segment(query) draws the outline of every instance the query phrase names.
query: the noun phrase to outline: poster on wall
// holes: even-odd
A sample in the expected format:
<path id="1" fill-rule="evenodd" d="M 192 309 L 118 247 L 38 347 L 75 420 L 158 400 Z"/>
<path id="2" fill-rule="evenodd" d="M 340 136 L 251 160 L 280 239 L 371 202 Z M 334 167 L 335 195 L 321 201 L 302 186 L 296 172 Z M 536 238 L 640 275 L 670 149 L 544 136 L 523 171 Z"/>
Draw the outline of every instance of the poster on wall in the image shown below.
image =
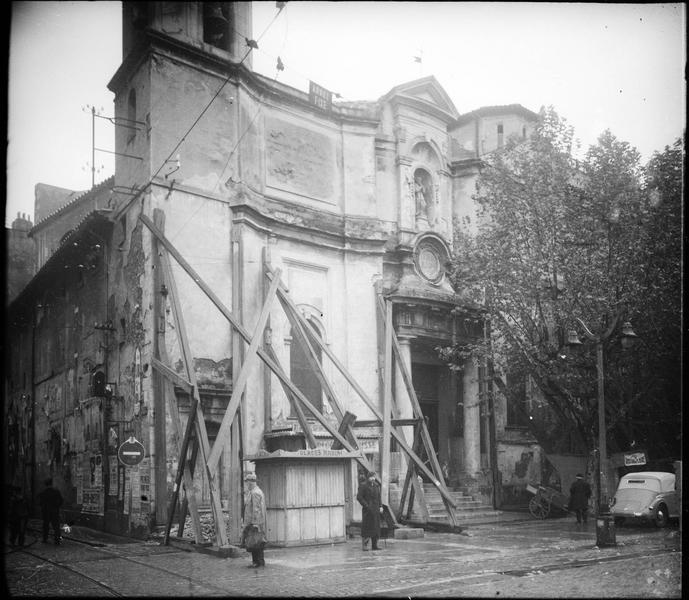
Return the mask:
<path id="1" fill-rule="evenodd" d="M 103 515 L 104 497 L 103 490 L 96 488 L 85 488 L 83 491 L 83 497 L 82 512 L 94 513 Z"/>
<path id="2" fill-rule="evenodd" d="M 103 455 L 99 454 L 92 457 L 91 461 L 92 460 L 94 464 L 93 476 L 93 480 L 92 485 L 97 488 L 103 488 L 103 465 L 102 456 Z"/>
<path id="3" fill-rule="evenodd" d="M 112 456 L 108 456 L 109 464 L 109 481 L 108 496 L 118 496 L 118 461 L 117 456 L 110 455 Z"/>
<path id="4" fill-rule="evenodd" d="M 118 466 L 118 493 L 119 491 L 118 500 L 123 503 L 125 496 L 125 470 L 122 466 Z"/>
<path id="5" fill-rule="evenodd" d="M 130 468 L 131 474 L 130 473 L 131 487 L 131 510 L 132 514 L 141 514 L 141 497 L 140 474 L 140 466 L 135 466 Z"/>
<path id="6" fill-rule="evenodd" d="M 142 504 L 142 511 L 149 511 L 150 507 L 150 496 L 151 492 L 150 485 L 150 459 L 146 458 L 142 462 L 139 469 L 140 491 L 140 497 Z"/>
<path id="7" fill-rule="evenodd" d="M 131 496 L 130 469 L 125 469 L 124 472 L 123 498 L 124 503 L 123 506 L 123 514 L 129 514 L 130 512 Z"/>
<path id="8" fill-rule="evenodd" d="M 77 454 L 75 473 L 76 497 L 76 504 L 79 505 L 83 504 L 83 477 L 82 456 Z"/>

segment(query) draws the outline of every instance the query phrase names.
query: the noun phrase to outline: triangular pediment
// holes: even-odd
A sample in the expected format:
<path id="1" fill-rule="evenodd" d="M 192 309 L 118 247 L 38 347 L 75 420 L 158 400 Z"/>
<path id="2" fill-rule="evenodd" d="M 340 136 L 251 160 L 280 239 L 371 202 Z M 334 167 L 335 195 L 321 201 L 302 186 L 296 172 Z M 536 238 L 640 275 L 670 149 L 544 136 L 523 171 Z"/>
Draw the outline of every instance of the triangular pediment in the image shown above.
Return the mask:
<path id="1" fill-rule="evenodd" d="M 381 102 L 405 101 L 412 102 L 421 109 L 426 108 L 435 112 L 441 112 L 450 119 L 457 119 L 458 113 L 452 101 L 444 89 L 432 75 L 424 78 L 401 84 L 393 88 L 386 95 L 381 98 Z"/>

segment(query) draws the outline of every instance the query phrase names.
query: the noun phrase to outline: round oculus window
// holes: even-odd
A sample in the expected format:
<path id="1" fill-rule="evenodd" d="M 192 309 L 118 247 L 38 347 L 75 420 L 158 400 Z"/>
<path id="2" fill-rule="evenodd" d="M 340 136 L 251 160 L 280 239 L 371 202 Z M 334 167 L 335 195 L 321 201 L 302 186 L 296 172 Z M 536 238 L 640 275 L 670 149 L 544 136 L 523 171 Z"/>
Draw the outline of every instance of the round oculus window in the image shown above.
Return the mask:
<path id="1" fill-rule="evenodd" d="M 428 280 L 435 283 L 442 277 L 442 272 L 440 258 L 436 250 L 428 246 L 423 246 L 418 249 L 417 262 L 420 273 Z"/>

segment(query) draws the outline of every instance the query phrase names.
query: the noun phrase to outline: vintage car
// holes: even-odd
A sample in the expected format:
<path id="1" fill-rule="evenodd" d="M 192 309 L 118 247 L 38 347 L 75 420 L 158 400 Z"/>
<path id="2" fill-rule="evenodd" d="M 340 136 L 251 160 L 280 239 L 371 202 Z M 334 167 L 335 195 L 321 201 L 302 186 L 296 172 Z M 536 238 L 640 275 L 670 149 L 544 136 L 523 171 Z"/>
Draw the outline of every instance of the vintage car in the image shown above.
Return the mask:
<path id="1" fill-rule="evenodd" d="M 675 475 L 671 473 L 646 471 L 625 474 L 620 481 L 610 508 L 611 514 L 618 525 L 627 520 L 645 521 L 654 523 L 658 527 L 663 527 L 667 525 L 669 519 L 679 518 L 679 501 L 675 488 Z"/>

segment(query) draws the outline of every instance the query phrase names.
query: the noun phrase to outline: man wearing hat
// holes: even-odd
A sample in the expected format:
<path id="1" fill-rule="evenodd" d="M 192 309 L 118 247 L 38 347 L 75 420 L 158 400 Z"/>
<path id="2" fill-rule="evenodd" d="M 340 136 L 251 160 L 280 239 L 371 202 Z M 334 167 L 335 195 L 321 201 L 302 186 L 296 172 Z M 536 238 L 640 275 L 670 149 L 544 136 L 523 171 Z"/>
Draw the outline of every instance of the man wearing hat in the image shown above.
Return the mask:
<path id="1" fill-rule="evenodd" d="M 248 472 L 245 477 L 246 487 L 244 499 L 244 506 L 243 523 L 244 527 L 242 536 L 245 547 L 252 555 L 252 563 L 248 568 L 256 568 L 265 566 L 264 553 L 264 548 L 266 541 L 266 507 L 264 494 L 257 484 L 257 478 L 254 472 Z"/>
<path id="2" fill-rule="evenodd" d="M 578 473 L 575 480 L 570 489 L 570 497 L 568 509 L 576 514 L 577 523 L 587 522 L 587 517 L 588 503 L 592 493 L 590 485 L 585 481 L 582 474 Z"/>
<path id="3" fill-rule="evenodd" d="M 372 471 L 368 473 L 366 480 L 360 484 L 357 495 L 357 499 L 362 506 L 362 521 L 361 525 L 362 545 L 362 551 L 368 551 L 367 545 L 370 537 L 372 542 L 372 550 L 382 550 L 378 546 L 378 540 L 380 536 L 380 516 L 382 511 L 380 487 L 376 479 L 376 473 Z"/>

